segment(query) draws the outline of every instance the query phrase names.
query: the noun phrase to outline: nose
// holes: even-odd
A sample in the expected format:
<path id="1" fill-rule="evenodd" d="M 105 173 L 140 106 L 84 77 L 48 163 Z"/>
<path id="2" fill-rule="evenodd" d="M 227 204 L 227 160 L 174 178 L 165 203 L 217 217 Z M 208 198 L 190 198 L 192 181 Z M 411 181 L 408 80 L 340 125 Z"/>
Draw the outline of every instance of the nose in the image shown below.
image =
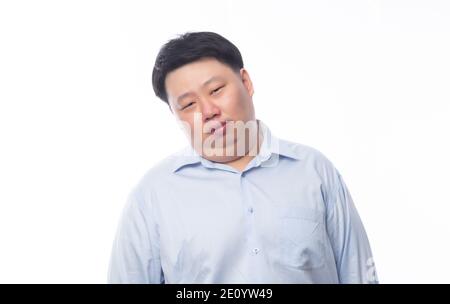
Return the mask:
<path id="1" fill-rule="evenodd" d="M 217 115 L 220 115 L 220 110 L 218 106 L 217 106 L 213 103 L 209 101 L 204 101 L 202 104 L 202 109 L 201 109 L 204 123 L 207 122 L 213 118 Z"/>

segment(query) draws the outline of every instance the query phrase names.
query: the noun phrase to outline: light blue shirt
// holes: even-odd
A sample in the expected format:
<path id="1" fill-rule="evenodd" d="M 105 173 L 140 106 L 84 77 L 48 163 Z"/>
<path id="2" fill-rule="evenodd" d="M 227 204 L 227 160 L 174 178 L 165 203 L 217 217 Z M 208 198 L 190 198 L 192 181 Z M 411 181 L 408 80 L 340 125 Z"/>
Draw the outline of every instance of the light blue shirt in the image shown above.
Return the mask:
<path id="1" fill-rule="evenodd" d="M 377 277 L 370 247 L 364 228 L 345 183 L 338 171 L 322 153 L 308 146 L 279 139 L 272 135 L 268 127 L 258 119 L 264 137 L 259 153 L 241 172 L 225 164 L 211 162 L 201 157 L 190 147 L 163 160 L 147 172 L 130 194 L 119 225 L 113 247 L 108 276 L 109 283 L 377 283 Z"/>

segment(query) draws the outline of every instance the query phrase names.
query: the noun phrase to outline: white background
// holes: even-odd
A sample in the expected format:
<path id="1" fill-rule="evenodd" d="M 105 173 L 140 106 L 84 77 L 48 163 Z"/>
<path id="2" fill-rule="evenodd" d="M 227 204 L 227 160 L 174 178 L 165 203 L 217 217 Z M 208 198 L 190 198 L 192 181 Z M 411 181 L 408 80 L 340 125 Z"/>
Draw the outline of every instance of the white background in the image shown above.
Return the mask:
<path id="1" fill-rule="evenodd" d="M 257 114 L 279 137 L 313 146 L 330 158 L 343 175 L 363 220 L 371 242 L 380 281 L 384 283 L 409 283 L 450 282 L 449 174 L 450 170 L 450 5 L 448 1 L 316 1 L 0 1 L 0 283 L 104 283 L 116 226 L 127 194 L 145 171 L 158 161 L 187 143 L 166 105 L 155 97 L 151 85 L 151 73 L 156 54 L 163 43 L 186 31 L 208 30 L 220 33 L 238 46 L 255 85 L 254 100 Z"/>

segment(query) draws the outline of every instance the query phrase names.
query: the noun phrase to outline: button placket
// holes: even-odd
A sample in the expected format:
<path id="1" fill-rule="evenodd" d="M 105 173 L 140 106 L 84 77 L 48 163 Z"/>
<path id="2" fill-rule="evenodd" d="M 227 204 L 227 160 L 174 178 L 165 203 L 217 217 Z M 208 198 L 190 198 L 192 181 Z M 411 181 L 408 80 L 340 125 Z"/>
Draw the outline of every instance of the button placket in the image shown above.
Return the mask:
<path id="1" fill-rule="evenodd" d="M 248 249 L 251 256 L 257 256 L 261 252 L 260 245 L 258 241 L 257 233 L 255 229 L 256 228 L 255 223 L 255 209 L 251 197 L 247 191 L 246 187 L 246 183 L 245 179 L 246 175 L 241 174 L 239 178 L 240 182 L 240 188 L 242 195 L 242 200 L 244 207 L 246 211 L 246 215 L 248 228 Z"/>

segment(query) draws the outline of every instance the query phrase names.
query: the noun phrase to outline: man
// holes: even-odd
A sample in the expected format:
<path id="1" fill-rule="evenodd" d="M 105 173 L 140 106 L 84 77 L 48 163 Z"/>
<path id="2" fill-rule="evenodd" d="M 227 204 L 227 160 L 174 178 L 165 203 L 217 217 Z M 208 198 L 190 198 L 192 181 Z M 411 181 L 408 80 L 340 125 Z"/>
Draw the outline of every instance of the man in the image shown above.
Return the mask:
<path id="1" fill-rule="evenodd" d="M 310 147 L 276 138 L 262 121 L 256 118 L 252 98 L 254 91 L 250 75 L 244 67 L 240 52 L 230 41 L 213 32 L 196 32 L 185 34 L 164 44 L 157 57 L 153 72 L 153 87 L 156 95 L 167 103 L 177 121 L 181 122 L 190 142 L 186 149 L 167 158 L 149 170 L 130 194 L 116 237 L 110 262 L 109 283 L 375 283 L 377 278 L 370 248 L 364 229 L 342 177 L 329 160 L 318 151 Z"/>

